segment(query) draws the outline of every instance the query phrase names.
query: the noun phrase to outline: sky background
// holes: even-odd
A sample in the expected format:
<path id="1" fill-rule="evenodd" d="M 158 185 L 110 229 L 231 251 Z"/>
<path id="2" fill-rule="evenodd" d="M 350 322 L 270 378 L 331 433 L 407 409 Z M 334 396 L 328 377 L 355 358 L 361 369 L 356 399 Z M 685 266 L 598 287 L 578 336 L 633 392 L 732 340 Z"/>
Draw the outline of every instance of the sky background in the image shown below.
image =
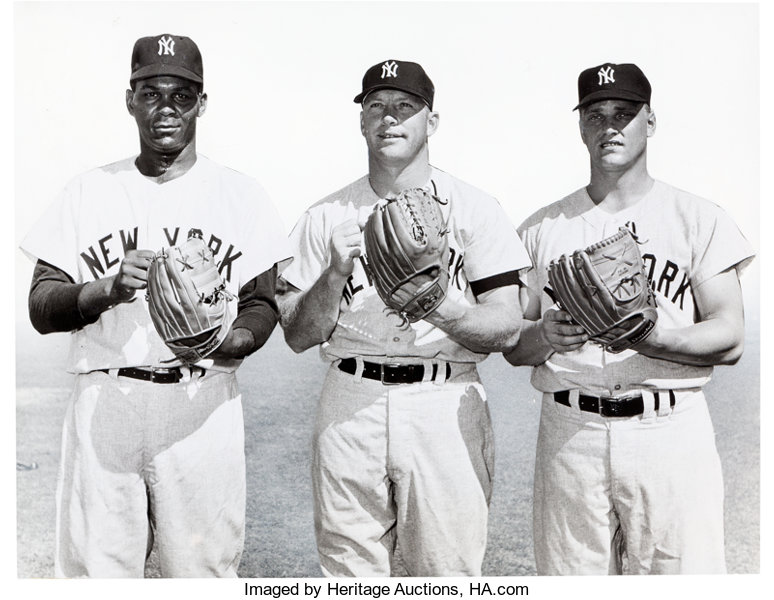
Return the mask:
<path id="1" fill-rule="evenodd" d="M 759 88 L 758 9 L 752 4 L 341 2 L 230 3 L 226 2 L 22 3 L 15 6 L 15 117 L 16 245 L 69 179 L 87 170 L 137 153 L 137 127 L 124 106 L 133 43 L 139 37 L 167 32 L 193 37 L 202 51 L 209 106 L 198 126 L 198 152 L 256 178 L 272 196 L 289 231 L 306 206 L 363 175 L 367 170 L 366 147 L 359 130 L 359 107 L 353 101 L 366 68 L 390 58 L 420 62 L 434 82 L 441 127 L 430 142 L 431 163 L 497 197 L 516 226 L 540 207 L 588 183 L 588 157 L 577 127 L 577 73 L 606 61 L 638 63 L 651 81 L 658 128 L 648 150 L 651 175 L 723 205 L 757 249 L 759 245 Z M 24 322 L 31 263 L 17 250 L 16 315 Z"/>
<path id="2" fill-rule="evenodd" d="M 714 201 L 727 210 L 756 249 L 761 248 L 761 184 L 772 190 L 761 177 L 761 125 L 771 134 L 770 117 L 761 114 L 761 73 L 769 73 L 773 63 L 761 64 L 760 43 L 772 45 L 759 35 L 759 11 L 770 35 L 771 9 L 752 3 L 356 2 L 2 2 L 4 73 L 13 86 L 3 94 L 5 124 L 7 201 L 13 208 L 3 224 L 15 264 L 13 291 L 7 298 L 8 338 L 31 331 L 26 312 L 26 296 L 33 264 L 17 249 L 24 235 L 69 179 L 82 172 L 133 155 L 138 149 L 136 126 L 124 107 L 132 46 L 137 37 L 166 33 L 187 35 L 196 41 L 203 54 L 208 108 L 198 127 L 198 152 L 256 178 L 272 196 L 289 231 L 306 206 L 363 175 L 367 171 L 366 147 L 358 126 L 359 107 L 352 102 L 367 67 L 391 58 L 421 62 L 435 84 L 440 127 L 430 143 L 432 164 L 496 196 L 516 226 L 535 210 L 588 183 L 588 158 L 577 131 L 576 82 L 579 71 L 608 61 L 637 63 L 651 80 L 658 128 L 649 145 L 649 165 L 652 176 Z M 756 260 L 743 279 L 748 314 L 757 315 L 761 260 Z"/>

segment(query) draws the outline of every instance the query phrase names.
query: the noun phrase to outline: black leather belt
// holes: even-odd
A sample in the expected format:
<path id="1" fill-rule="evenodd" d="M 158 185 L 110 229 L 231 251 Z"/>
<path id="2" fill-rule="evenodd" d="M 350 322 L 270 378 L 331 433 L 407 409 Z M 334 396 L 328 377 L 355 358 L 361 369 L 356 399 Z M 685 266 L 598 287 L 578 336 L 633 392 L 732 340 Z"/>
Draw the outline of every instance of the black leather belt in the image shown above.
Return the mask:
<path id="1" fill-rule="evenodd" d="M 580 394 L 578 404 L 580 410 L 599 414 L 606 417 L 629 417 L 644 414 L 644 405 L 642 395 L 614 398 L 616 397 L 597 397 Z M 654 393 L 654 410 L 658 411 L 661 403 L 660 399 L 662 394 L 668 394 L 671 408 L 675 405 L 675 393 L 671 390 Z M 553 393 L 555 402 L 570 407 L 570 394 L 568 390 Z"/>
<path id="2" fill-rule="evenodd" d="M 160 384 L 170 384 L 177 383 L 183 379 L 183 374 L 180 368 L 176 367 L 168 368 L 155 368 L 149 369 L 128 367 L 126 368 L 119 368 L 117 372 L 118 376 L 142 380 Z M 192 372 L 200 372 L 200 377 L 206 373 L 205 369 L 197 367 L 191 367 Z M 101 372 L 110 373 L 109 369 L 100 369 Z"/>
<path id="3" fill-rule="evenodd" d="M 404 365 L 387 363 L 383 364 L 379 363 L 374 363 L 363 361 L 363 368 L 362 377 L 369 379 L 380 381 L 384 384 L 388 385 L 410 383 L 415 383 L 423 381 L 425 372 L 424 366 L 420 364 L 414 365 Z M 354 357 L 340 360 L 338 366 L 339 370 L 352 375 L 356 373 L 357 365 L 357 361 Z M 430 379 L 434 379 L 437 373 L 438 365 L 433 363 L 432 368 L 432 373 Z M 451 372 L 451 368 L 449 363 L 445 363 L 446 367 L 446 378 L 449 379 Z"/>

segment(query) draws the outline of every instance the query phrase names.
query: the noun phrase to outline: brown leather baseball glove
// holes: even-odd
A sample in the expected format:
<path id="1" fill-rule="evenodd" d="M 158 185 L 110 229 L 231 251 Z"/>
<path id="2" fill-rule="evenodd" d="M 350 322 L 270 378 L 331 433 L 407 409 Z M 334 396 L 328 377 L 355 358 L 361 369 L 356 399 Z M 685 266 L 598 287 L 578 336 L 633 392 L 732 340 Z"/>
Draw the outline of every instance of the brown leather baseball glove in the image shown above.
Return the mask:
<path id="1" fill-rule="evenodd" d="M 228 333 L 231 321 L 228 301 L 232 296 L 227 290 L 221 277 L 211 249 L 204 242 L 198 230 L 190 230 L 188 240 L 181 245 L 162 249 L 156 256 L 148 270 L 148 285 L 146 297 L 149 303 L 149 311 L 155 328 L 165 343 L 180 360 L 189 364 L 194 363 L 211 354 L 223 341 Z"/>
<path id="2" fill-rule="evenodd" d="M 657 320 L 656 300 L 645 272 L 637 240 L 627 228 L 620 228 L 616 234 L 581 250 L 576 250 L 571 256 L 563 255 L 558 259 L 552 260 L 548 268 L 549 281 L 561 308 L 567 311 L 572 317 L 589 335 L 591 340 L 600 344 L 607 350 L 614 353 L 620 352 L 635 345 L 643 340 L 652 332 Z"/>
<path id="3" fill-rule="evenodd" d="M 364 231 L 364 242 L 370 273 L 379 296 L 387 306 L 401 314 L 410 322 L 416 322 L 434 311 L 445 298 L 449 280 L 448 264 L 449 260 L 448 233 L 440 207 L 440 200 L 422 188 L 413 188 L 402 191 L 396 198 L 388 198 L 387 204 L 378 204 L 368 218 Z"/>

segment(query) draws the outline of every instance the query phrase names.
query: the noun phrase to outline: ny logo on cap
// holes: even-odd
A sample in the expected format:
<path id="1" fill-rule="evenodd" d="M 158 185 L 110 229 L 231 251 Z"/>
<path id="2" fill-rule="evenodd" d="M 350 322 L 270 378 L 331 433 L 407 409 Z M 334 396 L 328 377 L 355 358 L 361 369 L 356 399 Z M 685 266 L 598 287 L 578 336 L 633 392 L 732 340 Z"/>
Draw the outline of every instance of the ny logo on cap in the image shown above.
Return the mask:
<path id="1" fill-rule="evenodd" d="M 170 37 L 163 37 L 158 40 L 159 47 L 158 51 L 158 55 L 170 55 L 174 56 L 174 49 L 175 41 Z"/>
<path id="2" fill-rule="evenodd" d="M 608 84 L 611 83 L 615 83 L 614 70 L 611 65 L 607 67 L 600 69 L 598 73 L 599 77 L 598 85 Z"/>
<path id="3" fill-rule="evenodd" d="M 397 77 L 397 73 L 398 65 L 395 61 L 389 61 L 382 64 L 382 69 L 381 78 L 383 79 L 389 77 Z"/>

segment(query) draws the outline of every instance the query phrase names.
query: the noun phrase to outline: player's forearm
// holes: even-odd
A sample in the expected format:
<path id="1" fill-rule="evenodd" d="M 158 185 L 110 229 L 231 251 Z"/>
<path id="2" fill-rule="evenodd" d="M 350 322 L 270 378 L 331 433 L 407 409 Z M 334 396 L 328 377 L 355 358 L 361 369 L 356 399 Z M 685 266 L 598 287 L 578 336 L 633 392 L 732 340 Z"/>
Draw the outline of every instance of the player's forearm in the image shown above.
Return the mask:
<path id="1" fill-rule="evenodd" d="M 519 339 L 522 327 L 522 314 L 518 303 L 509 304 L 478 304 L 467 307 L 448 298 L 432 313 L 424 319 L 441 329 L 455 341 L 476 352 L 488 353 L 505 351 L 515 346 Z"/>
<path id="2" fill-rule="evenodd" d="M 43 261 L 38 261 L 34 270 L 28 300 L 30 320 L 37 331 L 44 334 L 48 333 L 73 331 L 95 322 L 101 313 L 109 304 L 100 310 L 96 308 L 101 303 L 89 301 L 91 297 L 100 298 L 105 283 L 104 279 L 84 284 L 77 284 L 63 271 Z"/>
<path id="3" fill-rule="evenodd" d="M 322 274 L 315 284 L 307 292 L 292 293 L 287 290 L 281 279 L 278 285 L 278 302 L 280 310 L 280 323 L 283 329 L 286 342 L 295 352 L 299 353 L 324 342 L 329 338 L 336 326 L 338 319 L 342 294 L 347 278 L 328 267 Z"/>
<path id="4" fill-rule="evenodd" d="M 239 293 L 237 315 L 232 325 L 232 330 L 219 348 L 220 355 L 232 358 L 243 358 L 261 348 L 270 337 L 279 319 L 279 313 L 276 297 L 277 269 L 276 265 L 249 281 L 240 288 Z"/>
<path id="5" fill-rule="evenodd" d="M 94 322 L 97 318 L 89 319 L 85 318 L 78 310 L 78 296 L 84 284 L 62 283 L 49 281 L 40 283 L 30 290 L 28 304 L 30 320 L 34 328 L 40 333 L 45 334 L 49 333 L 74 331 Z"/>
<path id="6" fill-rule="evenodd" d="M 132 297 L 127 300 L 123 300 L 116 295 L 114 283 L 117 276 L 111 276 L 86 283 L 82 288 L 78 297 L 78 308 L 81 314 L 86 318 L 95 320 L 102 313 L 123 301 L 132 301 Z"/>
<path id="7" fill-rule="evenodd" d="M 673 329 L 662 329 L 657 326 L 648 338 L 633 348 L 638 352 L 647 356 L 697 366 L 731 365 L 736 363 L 742 355 L 744 344 L 744 334 L 743 323 L 734 323 L 722 318 L 715 318 L 683 328 Z"/>
<path id="8" fill-rule="evenodd" d="M 542 333 L 541 321 L 533 321 L 525 319 L 522 324 L 522 329 L 517 344 L 510 349 L 503 352 L 505 359 L 511 364 L 515 366 L 535 366 L 543 363 L 554 353 L 554 349 L 550 345 Z"/>

